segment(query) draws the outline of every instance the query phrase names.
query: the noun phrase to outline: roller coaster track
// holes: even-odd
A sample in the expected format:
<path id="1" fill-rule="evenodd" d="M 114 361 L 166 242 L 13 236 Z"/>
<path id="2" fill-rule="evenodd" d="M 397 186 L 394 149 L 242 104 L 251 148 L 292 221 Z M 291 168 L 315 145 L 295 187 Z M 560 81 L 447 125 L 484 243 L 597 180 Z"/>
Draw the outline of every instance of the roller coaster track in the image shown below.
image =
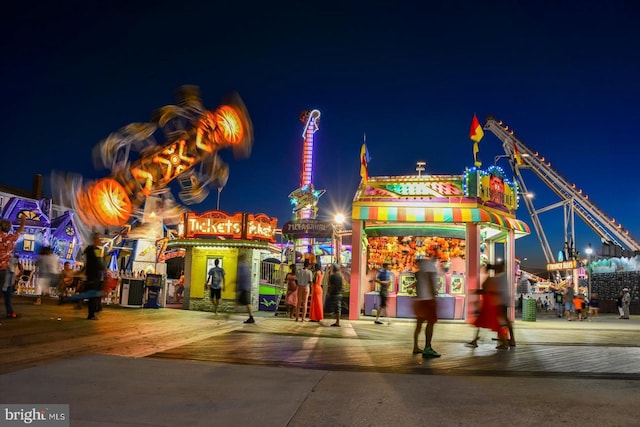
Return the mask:
<path id="1" fill-rule="evenodd" d="M 508 159 L 521 191 L 525 195 L 529 193 L 521 173 L 522 169 L 529 169 L 534 173 L 561 199 L 560 203 L 539 210 L 535 210 L 531 198 L 527 197 L 522 198 L 529 213 L 547 262 L 554 262 L 554 257 L 539 219 L 538 214 L 561 205 L 565 207 L 565 242 L 570 241 L 567 237 L 567 226 L 569 222 L 573 233 L 573 213 L 575 212 L 604 242 L 611 243 L 629 251 L 640 251 L 640 243 L 632 237 L 624 227 L 606 214 L 590 200 L 588 196 L 552 168 L 550 162 L 528 147 L 520 140 L 514 136 L 514 132 L 507 126 L 491 117 L 487 117 L 484 129 L 492 132 L 502 143 L 505 154 Z"/>

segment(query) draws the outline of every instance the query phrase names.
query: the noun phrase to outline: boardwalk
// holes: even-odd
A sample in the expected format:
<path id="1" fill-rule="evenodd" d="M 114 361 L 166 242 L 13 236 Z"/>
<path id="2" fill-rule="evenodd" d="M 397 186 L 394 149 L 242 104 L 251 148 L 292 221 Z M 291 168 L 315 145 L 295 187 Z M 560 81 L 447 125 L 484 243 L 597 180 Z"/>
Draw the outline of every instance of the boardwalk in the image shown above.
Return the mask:
<path id="1" fill-rule="evenodd" d="M 164 309 L 129 309 L 106 306 L 97 322 L 83 320 L 87 313 L 75 310 L 69 305 L 58 306 L 51 302 L 38 306 L 29 305 L 29 299 L 19 299 L 15 304 L 22 318 L 4 320 L 0 326 L 0 374 L 81 355 L 95 354 L 265 366 L 294 367 L 346 371 L 361 371 L 418 374 L 463 375 L 545 376 L 640 379 L 640 319 L 620 320 L 613 316 L 603 316 L 595 322 L 569 322 L 549 316 L 536 322 L 516 322 L 517 348 L 498 351 L 488 332 L 475 350 L 462 345 L 473 335 L 473 329 L 464 323 L 440 321 L 436 327 L 433 345 L 444 357 L 428 361 L 411 354 L 413 322 L 409 320 L 392 320 L 391 325 L 376 325 L 370 320 L 344 321 L 341 328 L 328 327 L 329 321 L 300 323 L 263 313 L 252 326 L 243 324 L 244 314 L 215 315 L 211 313 Z"/>
<path id="2" fill-rule="evenodd" d="M 48 302 L 38 307 L 20 298 L 15 305 L 22 318 L 3 320 L 0 329 L 0 388 L 4 391 L 0 404 L 13 404 L 56 403 L 69 405 L 71 426 L 223 426 L 258 425 L 262 427 L 357 426 L 538 426 L 542 425 L 587 426 L 636 426 L 637 417 L 632 409 L 640 396 L 640 319 L 625 321 L 607 316 L 595 322 L 569 322 L 551 317 L 534 323 L 516 322 L 517 348 L 498 351 L 488 334 L 477 349 L 464 347 L 474 330 L 460 322 L 439 322 L 433 345 L 444 356 L 429 361 L 411 354 L 412 321 L 394 320 L 391 325 L 374 325 L 372 319 L 344 322 L 341 328 L 327 327 L 328 322 L 304 324 L 260 313 L 255 324 L 244 325 L 245 314 L 222 315 L 167 309 L 128 309 L 106 306 L 97 322 L 85 320 L 86 313 Z"/>

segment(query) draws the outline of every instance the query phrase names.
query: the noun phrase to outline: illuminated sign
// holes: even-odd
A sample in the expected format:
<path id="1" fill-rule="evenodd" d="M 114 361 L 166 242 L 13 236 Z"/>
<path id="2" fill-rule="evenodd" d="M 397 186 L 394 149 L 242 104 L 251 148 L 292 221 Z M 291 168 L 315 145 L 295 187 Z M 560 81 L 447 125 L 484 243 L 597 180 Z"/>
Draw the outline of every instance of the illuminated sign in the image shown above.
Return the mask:
<path id="1" fill-rule="evenodd" d="M 300 219 L 302 220 L 291 221 L 284 224 L 282 231 L 283 234 L 289 238 L 300 238 L 304 237 L 311 238 L 332 238 L 334 230 L 332 223 L 320 221 L 315 219 Z"/>
<path id="2" fill-rule="evenodd" d="M 577 261 L 575 260 L 571 260 L 567 261 L 547 264 L 547 270 L 549 271 L 553 271 L 566 270 L 575 269 L 577 266 Z"/>
<path id="3" fill-rule="evenodd" d="M 255 239 L 273 241 L 275 236 L 275 232 L 277 227 L 277 219 L 269 217 L 264 214 L 252 215 L 254 214 L 246 214 L 246 238 L 251 240 Z"/>
<path id="4" fill-rule="evenodd" d="M 189 238 L 204 237 L 217 237 L 237 239 L 262 240 L 274 242 L 277 226 L 277 218 L 271 218 L 264 214 L 259 214 L 255 215 L 251 214 L 236 213 L 231 215 L 221 211 L 210 211 L 201 215 L 191 212 L 187 213 L 185 222 L 186 226 L 185 237 Z"/>

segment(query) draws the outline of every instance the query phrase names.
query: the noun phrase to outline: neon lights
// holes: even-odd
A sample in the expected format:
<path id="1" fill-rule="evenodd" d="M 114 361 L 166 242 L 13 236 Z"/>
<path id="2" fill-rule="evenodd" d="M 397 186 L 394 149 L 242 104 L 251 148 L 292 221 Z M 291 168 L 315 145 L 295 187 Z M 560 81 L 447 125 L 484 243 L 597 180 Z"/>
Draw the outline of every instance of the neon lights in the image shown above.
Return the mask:
<path id="1" fill-rule="evenodd" d="M 250 214 L 237 213 L 230 215 L 220 211 L 210 211 L 201 215 L 191 212 L 187 214 L 186 223 L 185 237 L 189 238 L 200 237 L 229 237 L 235 239 L 260 240 L 275 242 L 275 238 L 277 226 L 277 218 L 273 218 L 263 214 L 254 215 Z"/>
<path id="2" fill-rule="evenodd" d="M 237 95 L 212 112 L 204 109 L 196 89 L 192 87 L 183 87 L 178 105 L 162 106 L 155 118 L 155 123 L 142 126 L 129 125 L 115 137 L 104 142 L 95 153 L 102 158 L 102 163 L 107 163 L 105 159 L 117 159 L 122 149 L 126 152 L 124 160 L 116 167 L 111 168 L 112 175 L 73 193 L 83 221 L 90 226 L 103 225 L 107 226 L 124 225 L 130 217 L 134 209 L 144 203 L 146 197 L 167 187 L 174 179 L 190 174 L 185 181 L 192 183 L 180 197 L 184 200 L 197 200 L 209 194 L 204 185 L 219 185 L 229 175 L 226 166 L 216 166 L 209 168 L 206 182 L 199 181 L 192 170 L 199 163 L 209 164 L 220 148 L 231 147 L 236 158 L 246 157 L 250 152 L 252 141 L 252 125 L 245 107 Z M 129 146 L 133 141 L 145 141 L 147 145 L 138 160 L 128 163 Z M 163 144 L 155 144 L 151 135 L 158 128 L 172 137 Z"/>
<path id="3" fill-rule="evenodd" d="M 303 115 L 300 119 L 305 118 L 306 120 L 302 136 L 304 139 L 302 163 L 302 172 L 300 186 L 303 187 L 312 183 L 313 165 L 313 155 L 314 135 L 319 128 L 319 122 L 321 114 L 319 110 L 313 110 Z"/>
<path id="4" fill-rule="evenodd" d="M 76 201 L 78 209 L 77 212 L 85 224 L 91 224 L 96 222 L 110 226 L 117 226 L 124 225 L 128 219 L 132 209 L 132 205 L 122 185 L 113 179 L 107 178 L 99 181 L 93 184 L 84 192 L 79 192 Z"/>
<path id="5" fill-rule="evenodd" d="M 315 218 L 318 210 L 317 205 L 319 197 L 323 195 L 326 190 L 316 190 L 313 185 L 313 158 L 314 134 L 319 128 L 319 122 L 321 114 L 319 110 L 315 110 L 309 111 L 307 110 L 302 112 L 300 119 L 305 124 L 302 135 L 303 139 L 302 169 L 300 183 L 300 187 L 289 195 L 290 203 L 294 206 L 293 211 L 298 219 L 310 219 Z"/>

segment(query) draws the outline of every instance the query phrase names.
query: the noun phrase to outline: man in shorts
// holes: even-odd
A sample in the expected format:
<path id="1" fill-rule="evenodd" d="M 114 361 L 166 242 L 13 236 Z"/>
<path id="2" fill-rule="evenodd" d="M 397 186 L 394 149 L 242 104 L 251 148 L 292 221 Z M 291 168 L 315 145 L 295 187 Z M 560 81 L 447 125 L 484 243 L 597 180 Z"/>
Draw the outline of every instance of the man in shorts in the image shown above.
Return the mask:
<path id="1" fill-rule="evenodd" d="M 226 283 L 225 276 L 225 271 L 219 266 L 220 260 L 218 259 L 214 259 L 214 267 L 211 268 L 208 273 L 208 278 L 206 284 L 210 286 L 210 298 L 214 308 L 214 314 L 217 314 L 220 302 L 221 297 L 221 293 L 225 288 Z"/>
<path id="2" fill-rule="evenodd" d="M 574 302 L 573 300 L 575 295 L 575 291 L 572 282 L 570 281 L 566 288 L 564 292 L 564 296 L 565 310 L 567 317 L 567 321 L 572 321 L 574 316 L 575 310 Z"/>
<path id="3" fill-rule="evenodd" d="M 387 299 L 388 295 L 389 286 L 391 285 L 391 277 L 390 264 L 386 261 L 378 272 L 375 281 L 379 286 L 380 306 L 377 312 L 375 321 L 373 322 L 376 324 L 384 324 L 379 319 L 383 310 L 386 312 Z"/>
<path id="4" fill-rule="evenodd" d="M 414 297 L 414 310 L 417 321 L 414 336 L 413 353 L 418 354 L 422 353 L 422 358 L 437 358 L 442 356 L 431 347 L 434 325 L 437 321 L 436 302 L 436 276 L 437 272 L 436 259 L 432 258 L 430 259 L 423 259 L 419 261 L 419 270 L 416 274 L 416 297 Z M 422 351 L 418 345 L 418 341 L 422 326 L 426 321 L 425 336 L 425 346 Z"/>

